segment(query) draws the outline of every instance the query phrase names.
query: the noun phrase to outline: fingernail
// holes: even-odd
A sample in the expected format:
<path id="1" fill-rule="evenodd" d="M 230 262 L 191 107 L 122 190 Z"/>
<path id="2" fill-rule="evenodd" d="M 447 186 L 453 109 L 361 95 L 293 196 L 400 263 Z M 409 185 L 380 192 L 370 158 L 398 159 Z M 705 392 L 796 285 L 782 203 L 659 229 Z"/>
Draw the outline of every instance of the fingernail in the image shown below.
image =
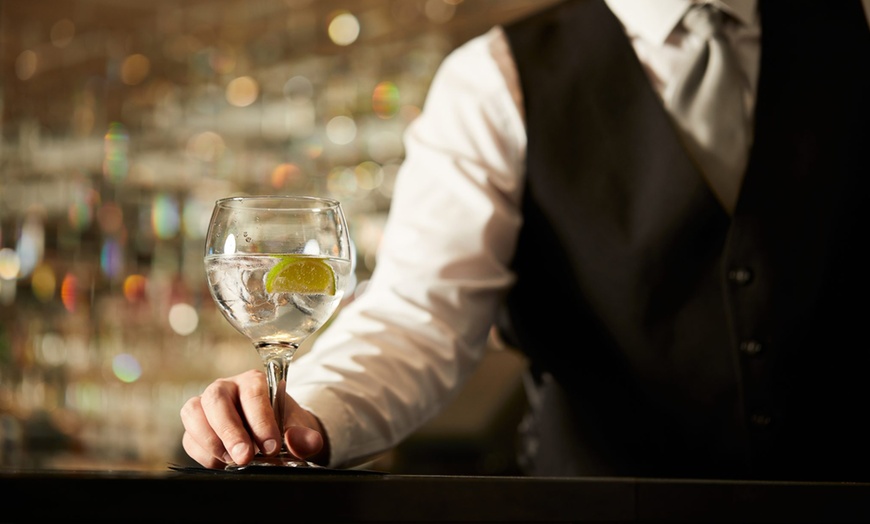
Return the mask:
<path id="1" fill-rule="evenodd" d="M 244 443 L 238 443 L 232 448 L 231 452 L 232 456 L 238 457 L 244 455 L 248 449 L 246 444 Z"/>
<path id="2" fill-rule="evenodd" d="M 226 464 L 230 464 L 233 463 L 233 460 L 229 453 L 225 452 L 222 457 L 222 461 Z"/>
<path id="3" fill-rule="evenodd" d="M 277 444 L 276 440 L 272 439 L 271 439 L 264 442 L 264 450 L 266 454 L 270 454 L 274 452 L 277 448 Z"/>

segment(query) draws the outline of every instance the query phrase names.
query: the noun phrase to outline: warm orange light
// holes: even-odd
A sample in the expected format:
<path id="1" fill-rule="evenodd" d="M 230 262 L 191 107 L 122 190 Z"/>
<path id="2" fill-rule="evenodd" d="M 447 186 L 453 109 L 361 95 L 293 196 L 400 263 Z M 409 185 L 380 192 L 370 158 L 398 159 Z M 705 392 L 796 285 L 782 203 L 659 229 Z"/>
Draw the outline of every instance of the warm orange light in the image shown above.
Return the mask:
<path id="1" fill-rule="evenodd" d="M 144 276 L 136 274 L 131 274 L 124 280 L 123 291 L 125 297 L 129 302 L 134 303 L 142 301 L 145 299 L 145 293 L 147 280 Z"/>
<path id="2" fill-rule="evenodd" d="M 61 285 L 61 300 L 65 308 L 70 312 L 74 312 L 76 307 L 78 291 L 78 285 L 77 278 L 71 274 L 66 274 Z"/>

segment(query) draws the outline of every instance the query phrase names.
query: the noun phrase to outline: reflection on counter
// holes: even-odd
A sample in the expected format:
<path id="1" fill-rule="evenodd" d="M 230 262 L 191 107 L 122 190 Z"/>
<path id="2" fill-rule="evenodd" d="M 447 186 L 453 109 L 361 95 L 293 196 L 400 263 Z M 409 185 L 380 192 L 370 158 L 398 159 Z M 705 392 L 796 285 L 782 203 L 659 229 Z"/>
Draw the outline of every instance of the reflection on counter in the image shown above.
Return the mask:
<path id="1" fill-rule="evenodd" d="M 419 112 L 436 66 L 452 48 L 493 25 L 541 7 L 547 2 L 524 0 L 324 0 L 107 2 L 103 0 L 44 0 L 37 2 L 3 2 L 0 6 L 0 267 L 0 466 L 51 468 L 94 467 L 160 469 L 179 459 L 181 427 L 178 412 L 185 399 L 200 392 L 212 379 L 261 365 L 245 340 L 223 321 L 207 293 L 202 263 L 203 239 L 213 201 L 239 194 L 304 193 L 331 196 L 344 202 L 357 255 L 356 277 L 360 293 L 371 271 L 396 172 L 403 158 L 402 133 Z M 455 436 L 424 432 L 390 460 L 394 466 L 413 470 L 412 457 Z M 513 393 L 514 377 L 505 373 L 505 389 Z M 414 448 L 422 440 L 436 445 Z"/>

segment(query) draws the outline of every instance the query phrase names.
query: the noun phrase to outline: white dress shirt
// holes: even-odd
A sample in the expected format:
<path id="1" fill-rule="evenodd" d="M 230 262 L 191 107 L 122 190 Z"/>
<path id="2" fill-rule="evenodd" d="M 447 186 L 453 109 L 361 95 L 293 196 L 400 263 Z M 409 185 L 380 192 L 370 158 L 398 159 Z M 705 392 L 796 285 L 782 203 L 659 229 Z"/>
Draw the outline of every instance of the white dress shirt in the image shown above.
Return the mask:
<path id="1" fill-rule="evenodd" d="M 459 47 L 445 59 L 432 82 L 422 114 L 409 126 L 405 137 L 406 157 L 398 177 L 373 276 L 362 294 L 347 306 L 290 369 L 287 391 L 320 419 L 331 445 L 330 467 L 345 466 L 361 462 L 397 444 L 442 409 L 472 373 L 485 352 L 487 338 L 500 301 L 515 279 L 509 268 L 522 220 L 520 212 L 526 144 L 521 94 L 516 71 L 503 30 L 499 26 Z M 619 17 L 658 94 L 665 100 L 689 47 L 700 44 L 682 33 L 679 22 L 691 0 L 606 0 L 612 11 Z M 715 1 L 742 23 L 731 27 L 728 34 L 738 54 L 746 76 L 746 98 L 751 112 L 758 75 L 760 29 L 755 0 Z M 870 0 L 864 0 L 865 13 L 870 13 Z"/>

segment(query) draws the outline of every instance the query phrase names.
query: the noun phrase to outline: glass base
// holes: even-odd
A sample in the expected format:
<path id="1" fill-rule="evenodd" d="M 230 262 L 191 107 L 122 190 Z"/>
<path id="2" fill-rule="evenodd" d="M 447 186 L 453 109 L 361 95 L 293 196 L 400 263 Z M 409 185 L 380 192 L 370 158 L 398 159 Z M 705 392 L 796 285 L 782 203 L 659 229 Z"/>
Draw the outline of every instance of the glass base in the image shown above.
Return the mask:
<path id="1" fill-rule="evenodd" d="M 287 453 L 280 453 L 274 456 L 256 455 L 252 461 L 243 465 L 239 465 L 234 463 L 230 463 L 225 466 L 225 471 L 242 471 L 252 466 L 284 467 L 301 468 L 323 468 L 323 466 L 310 462 L 299 459 Z"/>

